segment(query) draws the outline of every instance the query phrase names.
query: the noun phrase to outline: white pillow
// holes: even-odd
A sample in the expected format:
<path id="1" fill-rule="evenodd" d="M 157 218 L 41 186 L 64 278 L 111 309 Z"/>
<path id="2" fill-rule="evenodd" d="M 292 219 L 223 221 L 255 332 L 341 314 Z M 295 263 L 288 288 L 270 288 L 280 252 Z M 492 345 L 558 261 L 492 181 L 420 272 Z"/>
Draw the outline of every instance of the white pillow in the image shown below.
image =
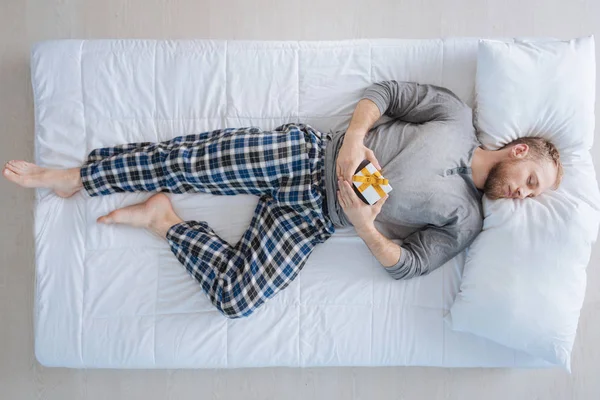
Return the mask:
<path id="1" fill-rule="evenodd" d="M 480 140 L 485 147 L 494 150 L 520 137 L 542 135 L 552 140 L 560 150 L 570 153 L 579 150 L 590 150 L 594 135 L 595 77 L 595 61 L 594 38 L 591 36 L 567 41 L 524 42 L 516 39 L 514 43 L 486 40 L 479 41 L 476 81 L 475 111 L 477 127 L 481 134 Z"/>
<path id="2" fill-rule="evenodd" d="M 593 142 L 594 124 L 595 57 L 593 36 L 568 41 L 528 42 L 517 40 L 513 43 L 485 40 L 479 42 L 476 84 L 476 124 L 480 140 L 486 149 L 497 149 L 520 136 L 543 136 L 552 141 L 560 151 L 565 173 L 559 190 L 547 192 L 535 198 L 520 200 L 505 199 L 495 200 L 483 199 L 484 219 L 483 230 L 469 248 L 460 290 L 446 319 L 454 330 L 472 333 L 541 358 L 570 370 L 570 357 L 586 286 L 586 269 L 591 253 L 591 245 L 597 238 L 600 219 L 600 194 L 589 150 Z"/>

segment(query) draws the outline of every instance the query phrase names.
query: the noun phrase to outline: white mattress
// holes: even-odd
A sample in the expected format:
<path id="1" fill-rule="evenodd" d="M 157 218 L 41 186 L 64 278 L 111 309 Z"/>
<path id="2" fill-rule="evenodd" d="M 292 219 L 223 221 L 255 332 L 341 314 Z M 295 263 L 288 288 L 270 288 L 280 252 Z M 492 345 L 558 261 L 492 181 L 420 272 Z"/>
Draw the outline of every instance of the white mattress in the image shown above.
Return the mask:
<path id="1" fill-rule="evenodd" d="M 528 367 L 549 366 L 543 361 L 474 336 L 451 331 L 442 320 L 458 290 L 466 252 L 427 276 L 403 282 L 391 279 L 351 227 L 339 230 L 331 239 L 316 248 L 296 281 L 247 319 L 228 320 L 215 310 L 198 286 L 171 253 L 167 243 L 140 229 L 95 224 L 95 218 L 116 208 L 145 200 L 149 194 L 123 194 L 91 199 L 81 193 L 66 200 L 39 189 L 35 209 L 36 261 L 35 324 L 35 354 L 45 366 L 133 368 L 222 368 L 276 366 L 359 366 L 414 365 L 457 367 L 493 366 Z M 225 127 L 256 126 L 266 129 L 298 120 L 322 130 L 343 129 L 366 85 L 384 79 L 410 80 L 447 86 L 472 106 L 477 39 L 413 40 L 380 40 L 325 42 L 140 41 L 134 40 L 85 41 L 72 40 L 39 43 L 32 51 L 32 77 L 35 106 L 36 162 L 52 167 L 78 167 L 91 149 L 135 141 L 159 141 L 186 134 Z M 185 219 L 205 220 L 223 238 L 235 244 L 249 224 L 257 199 L 251 196 L 194 195 L 171 195 L 176 211 Z"/>

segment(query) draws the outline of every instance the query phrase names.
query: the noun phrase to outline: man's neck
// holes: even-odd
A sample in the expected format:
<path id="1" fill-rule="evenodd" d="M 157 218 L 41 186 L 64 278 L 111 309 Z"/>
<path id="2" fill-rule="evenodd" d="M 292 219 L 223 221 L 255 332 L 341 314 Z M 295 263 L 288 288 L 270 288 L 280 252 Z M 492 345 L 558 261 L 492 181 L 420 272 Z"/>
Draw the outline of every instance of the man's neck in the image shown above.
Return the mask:
<path id="1" fill-rule="evenodd" d="M 504 156 L 501 151 L 493 151 L 485 150 L 480 147 L 477 147 L 474 152 L 471 163 L 472 177 L 474 184 L 478 189 L 483 190 L 486 181 L 490 171 Z"/>

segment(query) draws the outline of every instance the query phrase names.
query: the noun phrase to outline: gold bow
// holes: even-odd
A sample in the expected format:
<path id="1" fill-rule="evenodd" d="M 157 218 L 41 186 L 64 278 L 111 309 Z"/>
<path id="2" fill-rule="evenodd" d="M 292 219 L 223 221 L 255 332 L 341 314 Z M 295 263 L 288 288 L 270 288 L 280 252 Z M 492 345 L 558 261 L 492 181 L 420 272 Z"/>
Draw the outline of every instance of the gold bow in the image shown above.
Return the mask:
<path id="1" fill-rule="evenodd" d="M 386 193 L 379 185 L 388 185 L 388 179 L 383 178 L 379 171 L 375 171 L 372 175 L 366 167 L 359 172 L 362 172 L 364 176 L 360 176 L 354 175 L 352 179 L 355 182 L 362 182 L 363 184 L 358 187 L 359 192 L 364 192 L 371 184 L 381 198 L 385 197 Z"/>

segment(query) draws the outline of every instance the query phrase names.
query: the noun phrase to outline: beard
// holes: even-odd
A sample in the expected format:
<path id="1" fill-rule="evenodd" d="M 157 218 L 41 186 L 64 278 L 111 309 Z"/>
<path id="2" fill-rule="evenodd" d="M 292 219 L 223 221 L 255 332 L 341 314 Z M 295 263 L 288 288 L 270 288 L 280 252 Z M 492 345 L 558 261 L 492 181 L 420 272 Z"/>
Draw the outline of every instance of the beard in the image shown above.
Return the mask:
<path id="1" fill-rule="evenodd" d="M 503 161 L 499 162 L 491 169 L 485 182 L 483 190 L 487 197 L 493 200 L 495 200 L 506 196 L 508 181 L 508 173 L 513 165 L 519 162 L 518 160 L 510 160 L 508 161 Z"/>

